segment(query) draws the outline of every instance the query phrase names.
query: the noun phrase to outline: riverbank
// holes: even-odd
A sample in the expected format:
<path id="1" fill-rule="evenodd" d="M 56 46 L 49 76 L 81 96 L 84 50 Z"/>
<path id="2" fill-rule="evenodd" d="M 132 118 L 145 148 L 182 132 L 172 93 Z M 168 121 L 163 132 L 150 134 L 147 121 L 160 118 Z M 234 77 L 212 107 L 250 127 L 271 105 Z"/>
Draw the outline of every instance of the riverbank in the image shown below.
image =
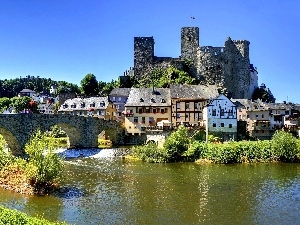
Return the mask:
<path id="1" fill-rule="evenodd" d="M 64 221 L 63 223 L 59 222 L 51 222 L 41 217 L 37 218 L 38 217 L 31 217 L 25 214 L 26 213 L 18 212 L 20 211 L 10 209 L 0 206 L 0 224 L 22 224 L 27 225 L 25 224 L 48 225 L 66 225 L 66 223 Z"/>

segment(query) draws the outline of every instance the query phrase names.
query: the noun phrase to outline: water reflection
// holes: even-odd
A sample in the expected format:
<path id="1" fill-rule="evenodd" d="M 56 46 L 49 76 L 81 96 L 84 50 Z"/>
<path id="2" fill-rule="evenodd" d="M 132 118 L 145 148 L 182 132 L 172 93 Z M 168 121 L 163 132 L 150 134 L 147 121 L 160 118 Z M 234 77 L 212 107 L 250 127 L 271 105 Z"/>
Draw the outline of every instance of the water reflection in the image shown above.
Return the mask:
<path id="1" fill-rule="evenodd" d="M 72 224 L 207 224 L 298 224 L 297 218 L 300 206 L 300 195 L 299 164 L 283 164 L 279 163 L 269 164 L 223 165 L 210 164 L 206 165 L 199 165 L 192 163 L 153 164 L 138 162 L 127 162 L 117 158 L 92 158 L 88 157 L 70 159 L 65 162 L 65 174 L 67 178 L 63 184 L 63 188 L 58 195 L 40 197 L 24 196 L 0 189 L 0 204 L 10 207 L 19 209 L 32 215 L 37 214 L 43 214 L 47 218 L 53 220 L 64 220 Z"/>

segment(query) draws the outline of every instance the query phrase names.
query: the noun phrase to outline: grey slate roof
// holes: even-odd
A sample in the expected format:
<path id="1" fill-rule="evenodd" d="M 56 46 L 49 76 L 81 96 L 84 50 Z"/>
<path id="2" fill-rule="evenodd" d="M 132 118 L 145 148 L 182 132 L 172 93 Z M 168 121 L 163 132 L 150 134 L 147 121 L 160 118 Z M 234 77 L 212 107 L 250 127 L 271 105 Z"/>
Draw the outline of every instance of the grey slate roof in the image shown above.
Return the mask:
<path id="1" fill-rule="evenodd" d="M 106 109 L 109 103 L 108 98 L 109 97 L 92 97 L 88 98 L 79 98 L 67 99 L 60 107 L 59 111 L 63 111 L 82 110 L 89 110 L 90 108 L 94 108 L 95 110 L 100 109 Z M 94 103 L 95 103 L 95 107 L 90 105 Z M 66 105 L 69 107 L 64 108 L 64 105 Z M 82 104 L 83 102 L 84 104 L 84 105 Z"/>
<path id="2" fill-rule="evenodd" d="M 170 85 L 171 98 L 173 99 L 174 98 L 197 99 L 211 99 L 215 98 L 219 96 L 218 89 L 216 85 L 190 85 L 185 84 L 181 85 Z"/>
<path id="3" fill-rule="evenodd" d="M 298 107 L 293 104 L 277 103 L 267 103 L 260 100 L 260 99 L 252 101 L 253 100 L 243 99 L 231 99 L 237 106 L 239 108 L 244 108 L 251 111 L 254 110 L 273 110 L 271 109 L 278 110 L 286 110 L 295 109 Z"/>
<path id="4" fill-rule="evenodd" d="M 163 106 L 168 107 L 166 106 L 171 106 L 170 89 L 168 88 L 131 88 L 131 90 L 126 104 L 124 105 L 127 106 Z"/>
<path id="5" fill-rule="evenodd" d="M 109 96 L 129 96 L 129 95 L 131 88 L 115 88 L 110 92 Z"/>

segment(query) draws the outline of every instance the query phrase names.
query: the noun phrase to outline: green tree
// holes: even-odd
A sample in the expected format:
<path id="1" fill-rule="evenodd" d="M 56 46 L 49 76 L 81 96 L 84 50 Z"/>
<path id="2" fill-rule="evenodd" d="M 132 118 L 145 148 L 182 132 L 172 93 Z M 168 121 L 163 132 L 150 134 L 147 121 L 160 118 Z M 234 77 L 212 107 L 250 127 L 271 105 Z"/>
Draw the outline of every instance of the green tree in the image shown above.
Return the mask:
<path id="1" fill-rule="evenodd" d="M 15 97 L 11 99 L 13 107 L 14 107 L 16 112 L 18 113 L 24 111 L 22 110 L 27 110 L 33 113 L 39 113 L 38 108 L 38 107 L 37 103 L 32 100 L 29 96 L 25 96 L 23 97 Z"/>
<path id="2" fill-rule="evenodd" d="M 98 94 L 99 92 L 98 86 L 98 82 L 94 74 L 89 73 L 82 79 L 80 85 L 81 83 L 82 90 L 84 95 L 89 96 L 94 96 Z"/>
<path id="3" fill-rule="evenodd" d="M 1 98 L 0 99 L 0 112 L 2 112 L 7 108 L 10 106 L 11 102 L 11 100 L 9 98 L 5 97 Z"/>
<path id="4" fill-rule="evenodd" d="M 28 163 L 26 167 L 26 174 L 29 180 L 31 185 L 35 187 L 37 190 L 44 189 L 50 189 L 60 180 L 63 170 L 63 161 L 58 154 L 54 154 L 54 145 L 47 139 L 46 134 L 41 132 L 42 131 L 37 131 L 31 138 L 29 142 L 25 146 L 25 153 L 29 155 Z"/>
<path id="5" fill-rule="evenodd" d="M 166 140 L 164 144 L 164 147 L 169 155 L 170 162 L 171 161 L 180 161 L 184 152 L 187 151 L 190 143 L 190 139 L 189 137 L 187 128 L 182 125 L 180 125 L 176 131 L 172 133 L 171 134 Z"/>
<path id="6" fill-rule="evenodd" d="M 299 153 L 298 144 L 296 138 L 290 133 L 288 133 L 284 131 L 277 131 L 273 136 L 271 143 L 271 147 L 275 155 L 275 157 L 282 161 L 291 161 L 295 160 L 298 153 Z"/>
<path id="7" fill-rule="evenodd" d="M 256 100 L 259 99 L 264 102 L 272 102 L 273 98 L 274 97 L 270 95 L 270 93 L 263 88 L 256 88 L 253 93 L 252 98 L 252 100 Z"/>

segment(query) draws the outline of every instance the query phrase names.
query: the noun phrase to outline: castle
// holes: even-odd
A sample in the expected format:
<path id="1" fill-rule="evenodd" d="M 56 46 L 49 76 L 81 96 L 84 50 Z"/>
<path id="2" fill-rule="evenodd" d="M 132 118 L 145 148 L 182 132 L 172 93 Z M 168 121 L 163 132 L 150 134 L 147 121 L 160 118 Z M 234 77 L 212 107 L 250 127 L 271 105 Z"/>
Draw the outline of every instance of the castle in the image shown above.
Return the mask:
<path id="1" fill-rule="evenodd" d="M 258 87 L 257 69 L 250 64 L 249 53 L 249 48 L 250 42 L 246 40 L 232 40 L 228 37 L 223 47 L 201 46 L 199 44 L 199 27 L 183 27 L 181 30 L 181 55 L 179 58 L 165 57 L 158 57 L 154 55 L 154 47 L 155 43 L 153 37 L 134 37 L 134 67 L 131 71 L 127 71 L 124 75 L 134 75 L 138 80 L 148 75 L 153 69 L 160 68 L 167 68 L 171 66 L 181 70 L 187 67 L 189 72 L 200 84 L 214 84 L 222 88 L 225 88 L 232 98 L 241 99 L 251 99 L 254 89 Z"/>

